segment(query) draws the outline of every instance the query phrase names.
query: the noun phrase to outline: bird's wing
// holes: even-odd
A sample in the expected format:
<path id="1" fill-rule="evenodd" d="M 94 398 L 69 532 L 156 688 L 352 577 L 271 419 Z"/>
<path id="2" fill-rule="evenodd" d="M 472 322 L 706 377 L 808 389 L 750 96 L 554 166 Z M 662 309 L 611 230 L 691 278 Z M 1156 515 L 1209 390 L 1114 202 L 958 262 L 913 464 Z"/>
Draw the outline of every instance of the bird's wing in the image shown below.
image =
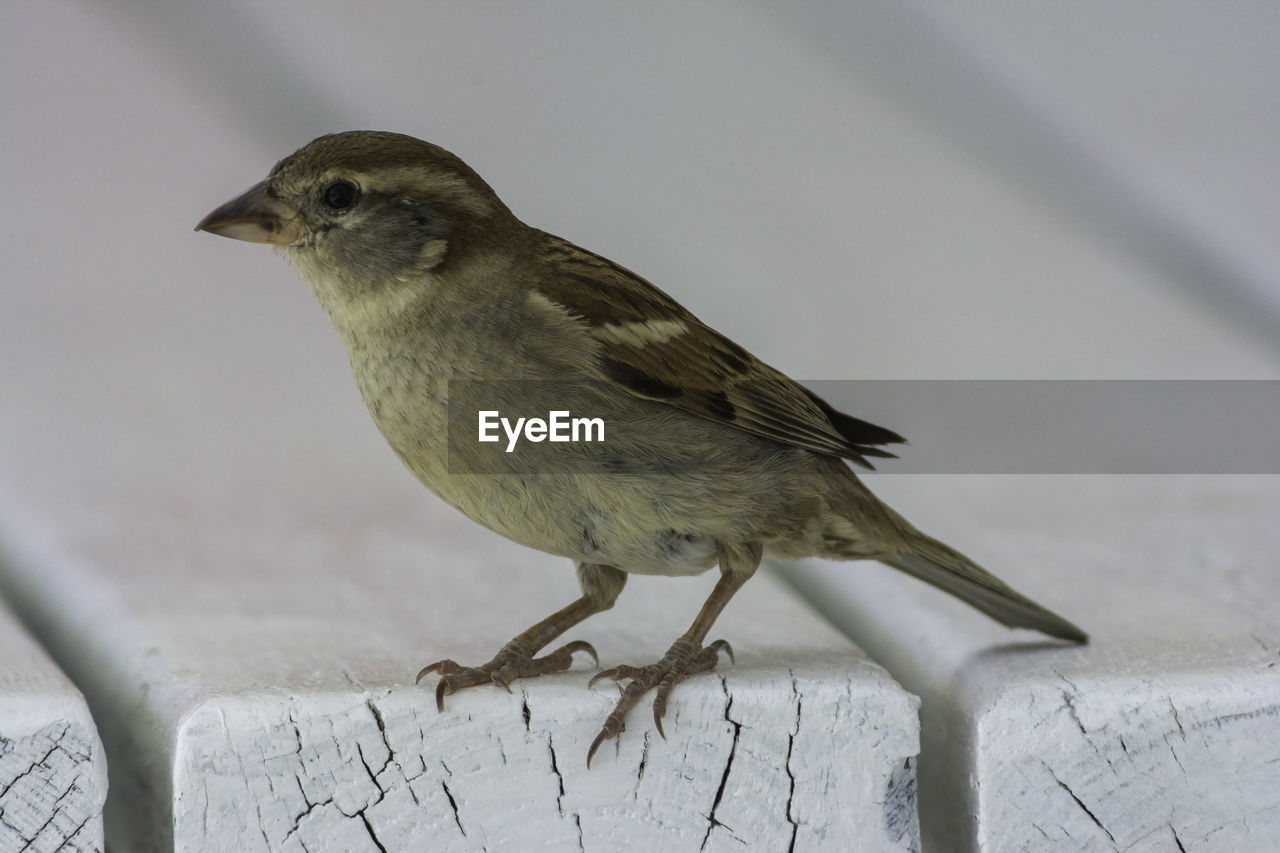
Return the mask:
<path id="1" fill-rule="evenodd" d="M 642 278 L 604 258 L 548 235 L 543 271 L 534 293 L 586 323 L 589 335 L 598 344 L 596 368 L 601 376 L 633 395 L 667 404 L 685 412 L 725 423 L 761 437 L 850 460 L 869 468 L 866 457 L 894 458 L 879 446 L 906 441 L 897 433 L 838 412 L 825 401 L 698 320 L 687 309 Z"/>

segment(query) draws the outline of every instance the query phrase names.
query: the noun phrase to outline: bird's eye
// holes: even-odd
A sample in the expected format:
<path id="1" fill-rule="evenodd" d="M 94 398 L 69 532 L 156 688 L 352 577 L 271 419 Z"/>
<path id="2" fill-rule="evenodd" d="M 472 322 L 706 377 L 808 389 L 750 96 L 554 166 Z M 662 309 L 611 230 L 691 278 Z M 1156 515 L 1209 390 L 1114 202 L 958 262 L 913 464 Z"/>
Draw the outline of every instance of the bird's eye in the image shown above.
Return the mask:
<path id="1" fill-rule="evenodd" d="M 359 188 L 353 183 L 346 180 L 336 180 L 325 187 L 322 193 L 323 204 L 332 211 L 339 212 L 349 209 L 355 202 L 359 195 Z"/>

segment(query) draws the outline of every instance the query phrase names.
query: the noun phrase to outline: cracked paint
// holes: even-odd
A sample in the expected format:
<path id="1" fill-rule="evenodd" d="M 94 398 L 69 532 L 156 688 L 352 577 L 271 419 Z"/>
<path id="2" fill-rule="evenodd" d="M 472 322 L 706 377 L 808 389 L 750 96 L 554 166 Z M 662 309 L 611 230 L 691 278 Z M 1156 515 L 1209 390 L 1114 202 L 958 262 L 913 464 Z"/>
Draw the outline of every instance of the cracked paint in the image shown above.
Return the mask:
<path id="1" fill-rule="evenodd" d="M 639 797 L 640 784 L 644 779 L 648 760 L 649 746 L 649 733 L 646 729 L 643 739 L 640 758 L 638 763 L 636 775 L 636 785 L 633 794 L 633 800 Z"/>
<path id="2" fill-rule="evenodd" d="M 1186 739 L 1186 731 L 1183 725 L 1177 708 L 1173 701 L 1172 695 L 1166 698 L 1179 733 L 1184 740 Z"/>
<path id="3" fill-rule="evenodd" d="M 860 748 L 887 743 L 885 727 L 849 718 L 853 695 L 842 681 L 831 686 L 785 670 L 782 678 L 730 682 L 709 672 L 672 707 L 671 740 L 659 740 L 652 725 L 616 741 L 619 759 L 588 771 L 580 764 L 596 713 L 583 714 L 581 697 L 537 686 L 507 695 L 461 696 L 443 715 L 422 701 L 421 691 L 392 689 L 373 692 L 218 699 L 186 718 L 178 749 L 182 766 L 175 775 L 175 837 L 187 849 L 279 850 L 286 853 L 327 848 L 377 852 L 413 849 L 517 849 L 542 843 L 550 849 L 596 849 L 620 830 L 669 850 L 720 849 L 741 844 L 771 849 L 809 849 L 853 821 L 824 807 L 836 797 L 855 803 L 858 791 L 885 792 L 894 763 L 871 762 L 881 770 L 865 776 L 862 766 L 831 769 L 831 737 L 848 738 Z M 885 806 L 878 796 L 853 814 Z"/>
<path id="4" fill-rule="evenodd" d="M 387 849 L 379 840 L 365 812 L 361 811 L 359 815 L 366 829 L 371 840 L 381 853 L 387 853 Z"/>
<path id="5" fill-rule="evenodd" d="M 918 822 L 916 806 L 917 786 L 916 763 L 913 756 L 904 759 L 900 765 L 890 777 L 886 787 L 884 807 L 886 835 L 891 844 L 900 845 L 906 842 L 911 850 L 918 849 Z"/>
<path id="6" fill-rule="evenodd" d="M 787 821 L 791 826 L 791 835 L 788 845 L 788 851 L 794 851 L 799 828 L 799 824 L 793 812 L 796 788 L 796 778 L 792 765 L 796 737 L 800 730 L 802 711 L 802 701 L 797 681 L 792 671 L 788 669 L 795 708 L 795 717 L 794 724 L 788 736 L 787 751 L 784 767 L 788 780 L 788 794 L 785 813 Z"/>
<path id="7" fill-rule="evenodd" d="M 440 782 L 441 787 L 448 801 L 455 822 L 462 836 L 466 837 L 467 833 L 465 828 L 462 823 L 457 802 L 448 784 L 447 780 L 442 779 Z M 452 773 L 442 760 L 440 764 L 448 777 L 452 778 Z"/>
<path id="8" fill-rule="evenodd" d="M 0 849 L 101 851 L 101 810 L 104 794 L 98 776 L 96 744 L 88 738 L 82 727 L 66 722 L 57 722 L 22 737 L 0 738 Z"/>
<path id="9" fill-rule="evenodd" d="M 1170 848 L 1202 849 L 1209 834 L 1231 839 L 1222 849 L 1249 849 L 1256 845 L 1260 826 L 1273 826 L 1280 800 L 1274 795 L 1277 764 L 1274 692 L 1267 685 L 1200 676 L 1188 681 L 1151 678 L 1139 689 L 1112 681 L 1086 681 L 1080 675 L 1056 673 L 1033 691 L 1006 691 L 1003 699 L 982 711 L 975 745 L 977 844 L 995 849 L 1035 849 L 1047 836 L 1055 843 L 1093 838 L 1095 843 L 1127 850 L 1158 843 Z"/>
<path id="10" fill-rule="evenodd" d="M 1059 787 L 1067 793 L 1075 803 L 1088 817 L 1095 825 L 1105 833 L 1110 841 L 1114 844 L 1115 838 L 1111 831 L 1102 823 L 1094 813 L 1075 793 L 1068 785 L 1055 774 L 1052 775 Z"/>
<path id="11" fill-rule="evenodd" d="M 724 769 L 710 811 L 707 816 L 708 825 L 700 849 L 705 849 L 715 828 L 720 827 L 733 836 L 733 829 L 718 821 L 716 817 L 717 810 L 720 806 L 733 765 L 741 735 L 742 727 L 741 723 L 733 719 L 731 715 L 733 700 L 724 677 L 720 675 L 720 681 L 725 697 L 724 719 L 732 726 L 733 734 L 732 744 L 724 765 Z"/>
<path id="12" fill-rule="evenodd" d="M 558 813 L 563 817 L 564 814 L 563 803 L 565 792 L 564 779 L 558 767 L 555 751 L 549 731 L 547 734 L 547 745 L 550 758 L 550 765 L 557 782 L 558 790 L 557 801 L 556 799 Z"/>
<path id="13" fill-rule="evenodd" d="M 1088 737 L 1088 732 L 1078 713 L 1072 693 L 1064 690 L 1062 693 L 1064 704 L 1070 716 L 1082 735 Z"/>
<path id="14" fill-rule="evenodd" d="M 373 718 L 382 739 L 383 745 L 387 752 L 387 757 L 377 775 L 382 775 L 395 760 L 395 752 L 388 739 L 385 721 L 381 713 L 371 697 L 365 702 Z"/>

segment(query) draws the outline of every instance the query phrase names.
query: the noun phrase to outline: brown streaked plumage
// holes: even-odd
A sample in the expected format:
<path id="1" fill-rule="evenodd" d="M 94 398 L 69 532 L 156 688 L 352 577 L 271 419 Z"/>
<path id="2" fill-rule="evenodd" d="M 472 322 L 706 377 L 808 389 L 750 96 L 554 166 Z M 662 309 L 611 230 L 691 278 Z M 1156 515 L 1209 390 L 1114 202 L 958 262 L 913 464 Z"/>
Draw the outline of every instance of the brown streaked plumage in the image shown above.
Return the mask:
<path id="1" fill-rule="evenodd" d="M 589 333 L 601 344 L 595 355 L 595 369 L 631 394 L 669 404 L 690 414 L 720 420 L 752 434 L 822 453 L 843 457 L 868 467 L 865 456 L 894 457 L 877 445 L 905 442 L 894 432 L 836 412 L 817 396 L 704 324 L 659 289 L 623 267 L 548 234 L 544 255 L 556 273 L 540 281 L 538 292 L 588 324 Z M 663 334 L 647 334 L 647 345 L 637 346 L 614 331 L 619 326 L 651 327 L 658 323 Z"/>

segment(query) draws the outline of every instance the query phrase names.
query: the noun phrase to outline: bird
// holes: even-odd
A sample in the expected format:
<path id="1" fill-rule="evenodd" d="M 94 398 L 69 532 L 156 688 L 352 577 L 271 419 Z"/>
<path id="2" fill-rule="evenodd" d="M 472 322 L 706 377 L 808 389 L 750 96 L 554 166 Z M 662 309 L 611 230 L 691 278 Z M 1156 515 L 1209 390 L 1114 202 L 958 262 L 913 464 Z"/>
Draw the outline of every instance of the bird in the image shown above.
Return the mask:
<path id="1" fill-rule="evenodd" d="M 812 392 L 707 325 L 665 292 L 617 263 L 521 221 L 471 166 L 440 146 L 407 135 L 380 131 L 348 131 L 321 136 L 278 162 L 265 179 L 202 218 L 195 230 L 274 247 L 305 280 L 345 344 L 354 378 L 377 427 L 402 462 L 426 487 L 472 520 L 518 543 L 574 561 L 582 596 L 514 637 L 487 662 L 468 666 L 447 658 L 423 667 L 416 680 L 437 674 L 436 707 L 459 689 L 567 670 L 580 652 L 600 662 L 592 645 L 575 640 L 538 655 L 582 620 L 613 607 L 630 573 L 686 577 L 719 567 L 717 582 L 689 627 L 656 663 L 612 666 L 590 680 L 617 680 L 621 694 L 588 750 L 587 766 L 602 743 L 619 735 L 629 712 L 653 689 L 653 720 L 659 733 L 673 687 L 689 675 L 712 670 L 732 649 L 725 640 L 706 641 L 719 614 L 765 558 L 875 559 L 948 592 L 1006 626 L 1028 628 L 1075 644 L 1089 641 L 1085 631 L 1016 591 L 958 551 L 918 530 L 874 495 L 852 469 L 897 455 L 888 448 L 906 443 L 900 434 L 839 411 Z M 584 412 L 602 420 L 608 440 L 537 444 L 538 462 L 479 439 L 476 412 Z"/>

